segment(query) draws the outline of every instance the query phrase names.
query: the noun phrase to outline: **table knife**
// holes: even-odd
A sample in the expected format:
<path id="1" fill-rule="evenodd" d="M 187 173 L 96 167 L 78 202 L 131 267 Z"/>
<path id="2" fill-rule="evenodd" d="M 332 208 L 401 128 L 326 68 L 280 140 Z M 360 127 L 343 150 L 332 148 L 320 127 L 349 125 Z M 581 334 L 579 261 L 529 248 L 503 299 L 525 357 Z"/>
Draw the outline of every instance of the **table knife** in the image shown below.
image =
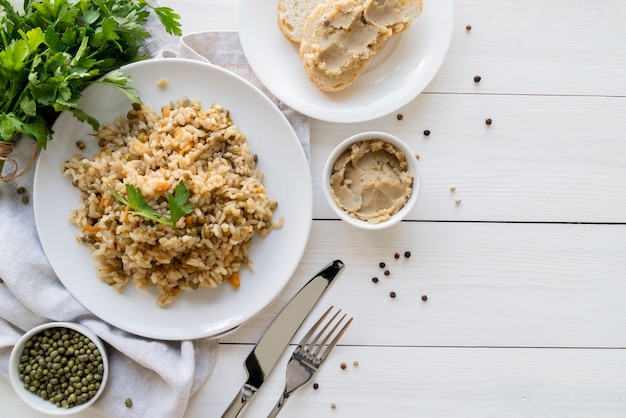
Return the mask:
<path id="1" fill-rule="evenodd" d="M 324 268 L 315 276 L 291 299 L 274 320 L 246 359 L 244 364 L 248 377 L 240 390 L 223 414 L 221 418 L 234 418 L 242 416 L 247 407 L 308 315 L 336 277 L 343 271 L 344 263 L 340 260 L 335 260 Z"/>

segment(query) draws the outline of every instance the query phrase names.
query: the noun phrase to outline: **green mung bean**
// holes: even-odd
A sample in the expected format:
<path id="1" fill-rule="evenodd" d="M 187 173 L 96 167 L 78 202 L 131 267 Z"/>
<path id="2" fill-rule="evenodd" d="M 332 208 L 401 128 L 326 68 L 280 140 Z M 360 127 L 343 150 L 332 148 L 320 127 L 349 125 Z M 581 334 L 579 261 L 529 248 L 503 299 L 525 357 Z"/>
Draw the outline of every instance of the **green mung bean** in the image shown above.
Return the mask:
<path id="1" fill-rule="evenodd" d="M 85 403 L 95 396 L 100 388 L 103 377 L 104 367 L 101 354 L 94 343 L 89 338 L 74 330 L 60 327 L 55 327 L 43 331 L 35 335 L 26 342 L 18 366 L 19 378 L 24 384 L 25 389 L 61 408 L 70 408 Z"/>

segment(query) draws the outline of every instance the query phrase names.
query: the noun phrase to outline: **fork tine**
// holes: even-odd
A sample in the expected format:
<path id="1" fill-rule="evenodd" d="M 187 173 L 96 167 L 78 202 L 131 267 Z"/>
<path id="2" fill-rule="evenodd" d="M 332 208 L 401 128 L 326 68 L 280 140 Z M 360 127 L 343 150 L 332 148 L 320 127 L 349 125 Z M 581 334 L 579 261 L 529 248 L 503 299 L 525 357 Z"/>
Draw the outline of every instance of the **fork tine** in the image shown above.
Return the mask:
<path id="1" fill-rule="evenodd" d="M 313 351 L 318 341 L 324 334 L 328 328 L 334 321 L 341 311 L 340 309 L 339 311 L 334 314 L 327 323 L 323 326 L 321 330 L 320 329 L 313 338 L 314 339 L 310 341 L 306 344 L 308 344 L 307 352 L 309 352 L 309 353 Z M 323 342 L 319 343 L 319 345 L 324 345 L 326 341 L 327 337 Z"/>
<path id="2" fill-rule="evenodd" d="M 337 344 L 339 340 L 347 330 L 353 319 L 352 316 L 343 326 L 335 337 L 318 356 L 320 362 L 323 362 Z M 345 317 L 345 314 L 339 323 L 336 324 L 329 336 L 330 337 L 334 331 L 341 323 Z"/>
<path id="3" fill-rule="evenodd" d="M 321 324 L 334 307 L 335 306 L 330 306 L 330 308 L 321 316 L 300 341 L 297 348 L 298 351 L 304 349 L 308 342 Z"/>
<path id="4" fill-rule="evenodd" d="M 339 325 L 342 323 L 346 316 L 345 313 L 333 327 L 325 336 L 323 340 L 318 344 L 316 349 L 312 354 L 316 357 L 322 349 L 330 338 L 334 333 Z M 341 311 L 340 310 L 333 316 L 322 330 L 318 334 L 317 339 L 319 339 L 326 330 L 333 322 L 337 316 Z"/>

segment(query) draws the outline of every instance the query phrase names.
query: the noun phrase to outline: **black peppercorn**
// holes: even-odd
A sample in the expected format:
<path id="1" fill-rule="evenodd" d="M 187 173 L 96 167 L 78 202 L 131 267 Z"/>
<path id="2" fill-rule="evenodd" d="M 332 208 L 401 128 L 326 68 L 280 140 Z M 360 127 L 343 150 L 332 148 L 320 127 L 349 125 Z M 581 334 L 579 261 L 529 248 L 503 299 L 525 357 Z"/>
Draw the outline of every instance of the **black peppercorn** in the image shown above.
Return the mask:
<path id="1" fill-rule="evenodd" d="M 400 257 L 400 255 L 397 251 L 394 255 L 395 260 L 396 259 L 399 259 Z"/>
<path id="2" fill-rule="evenodd" d="M 466 30 L 469 31 L 471 31 L 472 27 L 470 24 L 467 24 L 466 26 Z"/>
<path id="3" fill-rule="evenodd" d="M 396 116 L 397 120 L 403 120 L 403 114 L 399 114 Z"/>
<path id="4" fill-rule="evenodd" d="M 474 77 L 474 82 L 478 83 L 479 82 L 481 81 L 481 76 L 477 75 L 475 76 Z"/>
<path id="5" fill-rule="evenodd" d="M 411 252 L 409 251 L 405 251 L 404 256 L 406 258 L 410 258 L 411 256 Z"/>
<path id="6" fill-rule="evenodd" d="M 421 301 L 427 301 L 428 298 L 427 295 L 422 295 L 421 299 L 423 300 Z"/>
<path id="7" fill-rule="evenodd" d="M 426 130 L 425 129 L 423 133 L 425 136 L 429 136 L 431 133 L 431 131 L 427 129 Z"/>
<path id="8" fill-rule="evenodd" d="M 376 277 L 374 277 L 371 279 L 373 283 L 378 283 L 379 279 Z"/>
<path id="9" fill-rule="evenodd" d="M 383 262 L 380 262 L 379 265 L 380 268 L 383 268 L 387 265 Z"/>
<path id="10" fill-rule="evenodd" d="M 491 118 L 487 118 L 485 121 L 486 125 L 490 125 L 492 124 L 492 120 Z"/>
<path id="11" fill-rule="evenodd" d="M 318 383 L 314 383 L 313 385 L 313 389 L 316 390 L 319 388 L 319 384 Z"/>
<path id="12" fill-rule="evenodd" d="M 395 298 L 396 296 L 396 292 L 392 291 L 391 290 L 390 295 L 391 298 Z"/>
<path id="13" fill-rule="evenodd" d="M 390 275 L 390 271 L 389 270 L 385 270 L 384 273 L 385 276 L 389 276 Z"/>

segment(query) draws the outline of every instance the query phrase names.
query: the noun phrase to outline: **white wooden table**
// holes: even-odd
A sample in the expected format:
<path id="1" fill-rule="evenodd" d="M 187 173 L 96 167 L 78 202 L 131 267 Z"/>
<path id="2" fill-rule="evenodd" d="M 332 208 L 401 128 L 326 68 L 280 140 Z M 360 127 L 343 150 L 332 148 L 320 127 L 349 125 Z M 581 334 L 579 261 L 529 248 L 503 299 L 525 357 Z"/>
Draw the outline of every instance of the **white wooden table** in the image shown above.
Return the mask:
<path id="1" fill-rule="evenodd" d="M 311 166 L 314 182 L 314 220 L 309 244 L 301 264 L 286 290 L 265 313 L 223 340 L 216 369 L 191 402 L 186 417 L 219 417 L 246 378 L 242 363 L 265 328 L 291 296 L 321 267 L 336 257 L 342 259 L 348 267 L 303 328 L 331 303 L 342 307 L 356 319 L 315 380 L 320 388 L 305 387 L 291 398 L 281 417 L 626 417 L 626 2 L 619 0 L 456 0 L 454 33 L 449 53 L 438 75 L 423 94 L 397 112 L 370 122 L 355 124 L 312 123 Z M 419 155 L 423 178 L 420 199 L 409 220 L 385 232 L 369 233 L 353 230 L 335 218 L 322 197 L 320 180 L 322 167 L 331 149 L 343 138 L 363 130 L 384 130 L 404 138 Z M 236 0 L 162 0 L 182 15 L 184 32 L 238 28 Z M 289 349 L 245 415 L 250 418 L 266 416 L 282 388 Z M 37 417 L 13 393 L 7 382 L 0 381 L 0 415 L 4 417 Z M 384 260 L 392 273 L 385 278 L 377 263 Z M 409 250 L 413 256 L 395 260 L 392 254 Z M 96 417 L 92 411 L 78 416 Z M 379 275 L 378 285 L 370 279 Z"/>

